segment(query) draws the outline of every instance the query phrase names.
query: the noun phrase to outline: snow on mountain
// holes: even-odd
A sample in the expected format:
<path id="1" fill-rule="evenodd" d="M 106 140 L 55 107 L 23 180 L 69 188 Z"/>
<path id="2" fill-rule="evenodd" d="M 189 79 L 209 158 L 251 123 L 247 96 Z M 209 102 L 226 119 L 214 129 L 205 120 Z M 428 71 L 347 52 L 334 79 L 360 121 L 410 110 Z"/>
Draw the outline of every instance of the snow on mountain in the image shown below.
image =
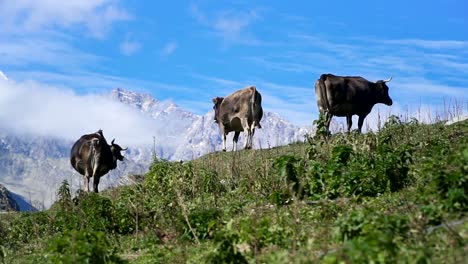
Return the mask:
<path id="1" fill-rule="evenodd" d="M 185 132 L 199 117 L 192 113 L 184 110 L 171 101 L 160 101 L 147 94 L 141 94 L 119 88 L 112 91 L 111 96 L 112 99 L 132 107 L 144 114 L 154 119 L 155 126 L 154 137 L 154 141 L 146 147 L 155 151 L 157 156 L 167 159 L 173 159 L 173 155 L 180 144 L 180 135 L 185 133 Z M 142 148 L 138 148 L 142 151 Z M 151 156 L 147 156 L 149 159 Z"/>
<path id="2" fill-rule="evenodd" d="M 214 121 L 214 112 L 210 111 L 204 115 L 200 116 L 184 110 L 170 101 L 159 101 L 148 95 L 136 93 L 119 88 L 113 91 L 111 97 L 115 100 L 131 106 L 137 109 L 143 113 L 152 117 L 158 123 L 163 124 L 162 130 L 155 134 L 156 151 L 163 149 L 170 149 L 170 151 L 161 151 L 162 157 L 172 160 L 188 160 L 196 158 L 208 153 L 221 149 L 221 138 L 217 124 Z M 254 137 L 254 148 L 268 148 L 303 140 L 305 134 L 312 130 L 309 128 L 300 128 L 294 125 L 282 118 L 277 114 L 266 111 L 261 122 L 262 129 L 256 129 Z M 227 149 L 232 149 L 232 138 L 234 133 L 230 133 L 227 138 Z M 238 143 L 239 150 L 243 147 L 244 138 L 242 133 Z M 163 145 L 170 145 L 170 148 Z"/>
<path id="3" fill-rule="evenodd" d="M 218 126 L 214 121 L 214 112 L 211 111 L 206 114 L 195 121 L 184 136 L 183 141 L 173 156 L 174 160 L 183 160 L 192 159 L 211 152 L 221 150 L 222 146 L 222 140 L 220 135 Z M 264 149 L 287 144 L 298 141 L 304 140 L 304 136 L 312 129 L 304 128 L 300 128 L 293 125 L 276 114 L 269 112 L 265 112 L 261 122 L 262 128 L 255 130 L 253 141 L 253 149 Z M 227 137 L 227 150 L 233 149 L 233 142 L 232 140 L 234 133 L 230 133 Z M 245 139 L 242 132 L 238 142 L 238 149 L 242 149 Z"/>
<path id="4" fill-rule="evenodd" d="M 221 139 L 218 126 L 214 122 L 214 112 L 210 111 L 204 115 L 196 115 L 179 107 L 171 101 L 160 101 L 147 94 L 141 94 L 122 89 L 115 89 L 107 97 L 138 110 L 143 115 L 154 121 L 154 138 L 152 143 L 150 138 L 147 144 L 130 147 L 124 154 L 126 158 L 123 162 L 119 162 L 117 168 L 101 179 L 100 190 L 125 182 L 127 176 L 133 174 L 141 174 L 147 171 L 154 153 L 160 158 L 171 160 L 190 160 L 221 149 Z M 82 176 L 73 170 L 69 162 L 69 153 L 74 141 L 50 137 L 16 135 L 3 132 L 0 135 L 0 183 L 4 184 L 9 190 L 26 198 L 38 209 L 49 207 L 55 200 L 57 189 L 63 180 L 68 180 L 73 191 L 82 187 Z M 268 148 L 303 140 L 305 134 L 311 129 L 297 127 L 273 113 L 265 112 L 261 124 L 263 129 L 256 129 L 254 137 L 254 148 Z M 227 146 L 228 150 L 232 149 L 232 132 L 228 136 Z M 244 138 L 242 133 L 238 143 L 238 148 L 242 150 Z"/>

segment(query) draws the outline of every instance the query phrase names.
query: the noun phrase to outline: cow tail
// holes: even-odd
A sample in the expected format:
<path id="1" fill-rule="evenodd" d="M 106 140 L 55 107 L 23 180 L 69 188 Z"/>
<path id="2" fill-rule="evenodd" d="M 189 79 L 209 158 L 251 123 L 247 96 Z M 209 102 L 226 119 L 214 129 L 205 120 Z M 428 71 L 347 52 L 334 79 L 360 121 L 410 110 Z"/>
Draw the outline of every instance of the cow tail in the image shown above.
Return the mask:
<path id="1" fill-rule="evenodd" d="M 323 73 L 317 81 L 315 89 L 316 91 L 317 102 L 319 109 L 319 110 L 322 114 L 326 114 L 329 110 L 330 109 L 327 95 L 326 86 L 325 82 L 327 77 L 324 73 Z"/>
<path id="2" fill-rule="evenodd" d="M 263 115 L 263 111 L 261 105 L 261 96 L 259 92 L 257 91 L 255 86 L 252 86 L 253 93 L 251 99 L 251 106 L 254 125 L 255 126 L 259 128 L 262 128 L 260 124 L 260 120 L 262 119 Z"/>

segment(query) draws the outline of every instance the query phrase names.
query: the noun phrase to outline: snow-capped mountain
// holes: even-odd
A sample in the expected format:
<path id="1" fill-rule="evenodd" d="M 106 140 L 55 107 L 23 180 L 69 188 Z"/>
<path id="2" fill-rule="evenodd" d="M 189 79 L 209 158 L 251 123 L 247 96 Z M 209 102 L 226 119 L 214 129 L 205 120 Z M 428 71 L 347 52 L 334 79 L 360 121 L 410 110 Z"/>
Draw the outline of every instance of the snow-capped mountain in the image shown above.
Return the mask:
<path id="1" fill-rule="evenodd" d="M 104 96 L 114 102 L 120 103 L 137 111 L 141 115 L 148 119 L 155 125 L 151 127 L 154 138 L 149 138 L 146 144 L 127 146 L 130 148 L 123 154 L 126 158 L 124 162 L 119 162 L 117 168 L 101 179 L 100 189 L 116 185 L 120 182 L 126 182 L 125 178 L 131 174 L 141 174 L 146 172 L 154 154 L 158 157 L 170 160 L 190 160 L 221 149 L 221 139 L 218 128 L 214 121 L 213 110 L 203 115 L 197 115 L 181 108 L 171 101 L 160 101 L 147 94 L 141 94 L 122 89 L 117 89 Z M 63 180 L 68 180 L 73 190 L 80 188 L 82 183 L 82 176 L 73 170 L 69 162 L 69 153 L 74 140 L 61 139 L 52 137 L 18 135 L 0 131 L 0 183 L 4 184 L 9 190 L 22 196 L 25 200 L 30 201 L 39 209 L 49 207 L 55 199 L 57 189 Z M 303 140 L 308 129 L 295 126 L 273 113 L 265 112 L 261 124 L 263 128 L 256 130 L 254 137 L 254 148 L 268 148 L 293 142 Z M 228 137 L 228 150 L 232 148 L 232 132 Z M 241 133 L 238 149 L 242 148 L 244 138 Z M 117 138 L 117 144 L 123 139 Z M 105 136 L 110 132 L 104 131 Z M 131 129 L 140 129 L 136 127 Z"/>
<path id="2" fill-rule="evenodd" d="M 117 89 L 112 92 L 112 98 L 120 102 L 131 106 L 137 109 L 144 114 L 151 116 L 157 123 L 163 124 L 162 130 L 155 135 L 156 153 L 161 150 L 161 143 L 170 144 L 174 149 L 169 152 L 165 151 L 161 152 L 163 158 L 174 160 L 190 160 L 201 156 L 210 152 L 216 151 L 221 149 L 221 138 L 218 127 L 214 121 L 214 112 L 210 111 L 202 116 L 194 114 L 179 107 L 171 101 L 159 101 L 153 98 L 149 95 L 140 94 L 122 89 Z M 265 110 L 261 123 L 263 129 L 257 129 L 254 136 L 254 148 L 268 148 L 303 140 L 305 134 L 311 131 L 311 128 L 299 127 L 295 126 L 278 115 Z M 232 141 L 233 133 L 228 135 L 227 144 L 228 149 L 232 149 Z M 238 149 L 242 148 L 244 138 L 242 133 L 238 143 Z"/>

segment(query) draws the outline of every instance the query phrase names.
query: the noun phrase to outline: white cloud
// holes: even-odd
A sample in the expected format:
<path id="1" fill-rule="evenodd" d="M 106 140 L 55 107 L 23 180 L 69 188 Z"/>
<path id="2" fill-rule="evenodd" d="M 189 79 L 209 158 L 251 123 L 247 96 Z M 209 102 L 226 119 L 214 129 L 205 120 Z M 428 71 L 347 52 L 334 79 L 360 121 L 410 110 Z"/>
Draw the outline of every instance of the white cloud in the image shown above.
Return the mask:
<path id="1" fill-rule="evenodd" d="M 243 33 L 246 29 L 257 17 L 256 13 L 252 11 L 245 13 L 224 13 L 219 15 L 214 22 L 213 26 L 216 31 L 226 40 L 237 40 L 241 37 L 241 33 Z"/>
<path id="2" fill-rule="evenodd" d="M 258 45 L 261 43 L 254 35 L 251 31 L 250 28 L 254 21 L 256 21 L 259 17 L 258 13 L 254 10 L 244 11 L 232 11 L 234 10 L 218 12 L 213 14 L 206 14 L 199 9 L 197 5 L 191 5 L 190 12 L 197 22 L 206 27 L 209 28 L 210 32 L 219 37 L 223 40 L 224 44 Z"/>
<path id="3" fill-rule="evenodd" d="M 9 28 L 20 30 L 35 31 L 39 31 L 56 27 L 65 28 L 69 28 L 73 26 L 84 26 L 90 33 L 96 37 L 103 37 L 114 22 L 132 19 L 124 8 L 120 8 L 116 0 L 69 0 L 65 1 L 59 0 L 46 0 L 42 1 L 30 0 L 17 0 L 15 1 L 0 1 L 0 25 Z"/>
<path id="4" fill-rule="evenodd" d="M 204 24 L 207 23 L 207 19 L 204 13 L 199 9 L 197 5 L 193 4 L 190 7 L 190 12 L 192 16 L 196 19 L 198 23 Z"/>
<path id="5" fill-rule="evenodd" d="M 4 71 L 0 71 L 0 80 L 3 80 L 8 81 L 8 77 L 2 72 Z"/>
<path id="6" fill-rule="evenodd" d="M 176 50 L 178 46 L 176 42 L 171 42 L 167 43 L 164 47 L 162 51 L 162 55 L 165 56 L 169 56 Z"/>
<path id="7" fill-rule="evenodd" d="M 468 48 L 468 41 L 450 40 L 437 40 L 415 39 L 396 39 L 394 40 L 388 40 L 384 41 L 385 43 L 390 44 L 412 46 L 429 49 L 464 49 Z"/>
<path id="8" fill-rule="evenodd" d="M 133 55 L 135 53 L 141 48 L 141 44 L 135 41 L 124 40 L 120 45 L 120 50 L 122 53 L 123 54 L 127 56 Z"/>
<path id="9" fill-rule="evenodd" d="M 78 66 L 88 65 L 102 60 L 102 57 L 79 50 L 73 47 L 66 38 L 58 37 L 53 34 L 47 34 L 45 33 L 40 36 L 18 37 L 14 36 L 10 38 L 3 39 L 0 36 L 0 47 L 1 63 L 5 65 L 15 65 L 24 66 L 35 65 L 60 66 L 60 68 L 72 68 Z"/>
<path id="10" fill-rule="evenodd" d="M 73 91 L 29 81 L 19 83 L 12 81 L 0 80 L 0 127 L 4 130 L 19 134 L 27 134 L 58 137 L 71 140 L 75 140 L 83 134 L 90 133 L 102 129 L 109 140 L 116 137 L 116 142 L 124 146 L 132 145 L 151 144 L 153 135 L 159 129 L 153 120 L 145 117 L 135 110 L 112 100 L 106 96 L 94 95 L 77 95 Z"/>

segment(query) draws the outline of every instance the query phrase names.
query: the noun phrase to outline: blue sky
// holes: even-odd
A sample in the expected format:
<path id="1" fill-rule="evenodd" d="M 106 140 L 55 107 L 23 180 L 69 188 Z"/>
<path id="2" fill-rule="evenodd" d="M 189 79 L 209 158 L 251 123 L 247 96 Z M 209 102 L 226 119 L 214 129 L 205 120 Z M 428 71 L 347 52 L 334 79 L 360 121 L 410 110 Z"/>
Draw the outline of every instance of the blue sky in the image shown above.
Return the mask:
<path id="1" fill-rule="evenodd" d="M 201 115 L 212 109 L 211 98 L 218 96 L 224 96 L 247 85 L 256 85 L 262 94 L 264 109 L 276 112 L 297 125 L 310 124 L 317 115 L 313 83 L 323 72 L 341 75 L 360 75 L 373 81 L 393 76 L 393 81 L 389 84 L 391 96 L 396 104 L 390 108 L 393 113 L 425 109 L 441 111 L 445 104 L 460 105 L 463 111 L 468 111 L 468 85 L 466 81 L 468 73 L 468 3 L 462 0 L 406 1 L 158 1 L 71 0 L 67 1 L 0 0 L 0 68 L 9 78 L 18 82 L 34 81 L 45 86 L 72 92 L 79 96 L 97 93 L 105 93 L 117 87 L 148 93 L 161 100 L 171 99 L 181 107 Z"/>

